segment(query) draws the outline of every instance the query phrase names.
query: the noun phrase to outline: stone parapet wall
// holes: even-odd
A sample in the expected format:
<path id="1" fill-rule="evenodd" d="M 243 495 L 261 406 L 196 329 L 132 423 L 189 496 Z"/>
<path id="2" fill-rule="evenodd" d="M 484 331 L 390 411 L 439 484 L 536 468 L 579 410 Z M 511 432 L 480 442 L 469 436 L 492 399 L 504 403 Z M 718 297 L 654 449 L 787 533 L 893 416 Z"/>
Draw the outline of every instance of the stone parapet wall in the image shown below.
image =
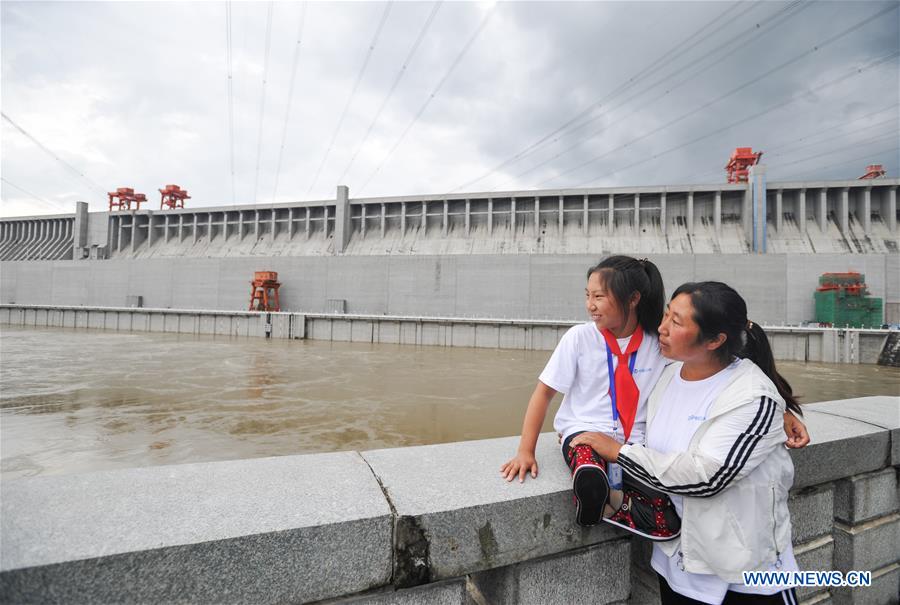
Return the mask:
<path id="1" fill-rule="evenodd" d="M 578 602 L 647 604 L 657 602 L 655 582 L 647 567 L 648 546 L 607 525 L 586 529 L 575 525 L 569 475 L 553 434 L 543 434 L 538 443 L 539 479 L 507 483 L 498 476 L 499 465 L 516 451 L 517 437 L 394 449 L 202 463 L 9 480 L 2 484 L 2 545 L 0 561 L 0 603 L 172 603 L 302 602 L 454 604 Z M 869 397 L 804 406 L 813 444 L 792 454 L 797 472 L 790 503 L 796 557 L 809 570 L 872 570 L 873 586 L 863 589 L 807 588 L 800 591 L 804 603 L 897 603 L 900 584 L 900 506 L 897 495 L 900 464 L 900 397 Z"/>

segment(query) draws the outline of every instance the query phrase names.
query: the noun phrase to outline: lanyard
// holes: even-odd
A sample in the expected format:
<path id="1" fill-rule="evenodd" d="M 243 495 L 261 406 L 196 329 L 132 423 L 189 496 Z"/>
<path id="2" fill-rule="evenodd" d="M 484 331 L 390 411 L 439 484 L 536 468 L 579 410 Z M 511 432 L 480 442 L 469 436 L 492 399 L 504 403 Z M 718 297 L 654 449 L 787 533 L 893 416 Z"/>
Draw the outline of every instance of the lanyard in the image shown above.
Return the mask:
<path id="1" fill-rule="evenodd" d="M 614 430 L 618 430 L 618 420 L 619 416 L 616 403 L 617 399 L 615 384 L 615 378 L 613 366 L 613 355 L 608 345 L 606 348 L 609 383 L 609 391 L 611 402 Z M 628 365 L 629 373 L 633 374 L 634 367 L 636 359 L 637 351 L 634 351 L 630 356 Z"/>

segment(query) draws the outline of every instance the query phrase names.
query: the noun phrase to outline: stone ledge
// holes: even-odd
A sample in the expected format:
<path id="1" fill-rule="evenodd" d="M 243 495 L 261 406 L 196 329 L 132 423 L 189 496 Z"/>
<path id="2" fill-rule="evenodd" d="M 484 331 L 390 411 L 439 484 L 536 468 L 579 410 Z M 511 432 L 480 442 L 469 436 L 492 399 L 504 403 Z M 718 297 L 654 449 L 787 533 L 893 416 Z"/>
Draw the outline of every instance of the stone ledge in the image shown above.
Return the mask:
<path id="1" fill-rule="evenodd" d="M 3 483 L 0 600 L 7 602 L 27 600 L 54 601 L 91 600 L 97 602 L 315 600 L 362 590 L 389 582 L 391 570 L 391 512 L 378 485 L 364 461 L 354 452 L 192 464 L 12 480 Z"/>
<path id="2" fill-rule="evenodd" d="M 811 410 L 821 413 L 859 421 L 890 431 L 891 443 L 891 455 L 888 465 L 900 466 L 900 397 L 880 396 L 871 396 L 844 400 L 820 402 L 802 406 L 804 410 Z"/>

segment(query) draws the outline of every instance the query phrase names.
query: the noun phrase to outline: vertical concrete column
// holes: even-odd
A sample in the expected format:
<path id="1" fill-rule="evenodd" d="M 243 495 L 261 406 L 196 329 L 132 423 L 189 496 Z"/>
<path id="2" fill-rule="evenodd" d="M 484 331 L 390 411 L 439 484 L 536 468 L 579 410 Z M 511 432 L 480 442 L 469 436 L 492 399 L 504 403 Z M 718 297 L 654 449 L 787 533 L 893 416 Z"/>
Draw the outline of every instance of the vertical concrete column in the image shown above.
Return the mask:
<path id="1" fill-rule="evenodd" d="M 820 229 L 823 233 L 827 231 L 827 188 L 822 188 L 819 192 L 817 219 Z"/>
<path id="2" fill-rule="evenodd" d="M 277 218 L 277 210 L 274 208 L 272 208 L 270 218 L 271 216 L 271 221 L 269 236 L 269 241 L 273 243 L 276 237 L 277 225 L 276 216 Z M 348 207 L 347 212 L 349 218 L 349 209 Z M 326 215 L 327 213 L 328 206 L 326 206 Z M 326 231 L 327 229 L 327 219 L 326 221 Z"/>
<path id="3" fill-rule="evenodd" d="M 386 212 L 387 208 L 385 203 L 382 202 L 380 205 L 380 234 L 382 239 L 384 239 L 386 235 Z"/>
<path id="4" fill-rule="evenodd" d="M 871 187 L 866 187 L 863 191 L 863 201 L 862 218 L 863 228 L 865 235 L 870 236 L 871 234 Z"/>
<path id="5" fill-rule="evenodd" d="M 714 208 L 713 212 L 714 224 L 714 230 L 717 237 L 721 235 L 722 198 L 722 193 L 720 190 L 715 192 L 714 199 Z"/>
<path id="6" fill-rule="evenodd" d="M 775 227 L 777 232 L 781 233 L 783 226 L 783 190 L 779 188 L 776 192 L 776 208 Z"/>
<path id="7" fill-rule="evenodd" d="M 421 208 L 421 220 L 420 225 L 422 229 L 423 235 L 427 230 L 427 215 L 428 217 L 427 209 L 427 202 L 423 200 Z"/>
<path id="8" fill-rule="evenodd" d="M 442 236 L 445 237 L 448 235 L 449 225 L 449 202 L 445 199 L 443 202 L 442 227 Z"/>
<path id="9" fill-rule="evenodd" d="M 562 237 L 564 226 L 564 196 L 560 195 L 558 202 L 558 234 Z"/>
<path id="10" fill-rule="evenodd" d="M 207 213 L 207 232 L 208 242 L 212 242 L 213 232 L 213 226 L 212 212 Z"/>
<path id="11" fill-rule="evenodd" d="M 801 234 L 806 234 L 806 189 L 800 189 L 798 192 L 797 204 L 795 217 Z"/>
<path id="12" fill-rule="evenodd" d="M 307 206 L 305 210 L 305 236 L 306 240 L 309 240 L 311 233 L 311 208 Z"/>
<path id="13" fill-rule="evenodd" d="M 367 204 L 361 204 L 360 217 L 360 231 L 361 237 L 365 237 L 366 233 L 367 213 Z M 382 231 L 382 239 L 384 235 Z"/>
<path id="14" fill-rule="evenodd" d="M 242 241 L 244 234 L 244 222 L 245 210 L 238 210 L 238 242 Z"/>
<path id="15" fill-rule="evenodd" d="M 179 213 L 178 222 L 178 238 L 177 240 L 179 243 L 183 241 L 184 215 Z M 240 237 L 240 232 L 238 232 L 238 240 Z M 239 218 L 241 213 L 239 211 Z M 120 232 L 120 238 L 121 236 L 121 230 Z M 121 226 L 121 220 L 120 223 Z M 239 220 L 240 222 L 240 217 Z"/>
<path id="16" fill-rule="evenodd" d="M 844 236 L 849 236 L 849 188 L 846 187 L 841 189 L 840 205 L 839 210 L 839 224 L 841 232 Z"/>
<path id="17" fill-rule="evenodd" d="M 198 240 L 198 228 L 199 230 L 198 214 L 194 212 L 193 217 L 192 240 L 195 245 Z M 136 231 L 133 231 L 132 237 L 132 241 L 136 240 L 135 239 Z M 133 224 L 133 229 L 136 229 L 136 215 Z"/>
<path id="18" fill-rule="evenodd" d="M 79 200 L 76 204 L 74 231 L 73 252 L 73 258 L 77 260 L 82 258 L 82 250 L 87 246 L 88 240 L 88 204 Z"/>
<path id="19" fill-rule="evenodd" d="M 293 238 L 295 231 L 294 218 L 295 210 L 294 206 L 289 208 L 288 225 L 288 236 L 290 242 Z"/>
<path id="20" fill-rule="evenodd" d="M 465 235 L 467 238 L 470 234 L 471 222 L 471 203 L 470 199 L 465 199 Z"/>
<path id="21" fill-rule="evenodd" d="M 401 214 L 400 221 L 401 237 L 405 237 L 406 229 L 406 202 L 401 202 Z"/>
<path id="22" fill-rule="evenodd" d="M 258 210 L 254 210 L 254 237 L 257 241 L 259 239 L 260 221 L 260 215 Z M 327 217 L 327 212 L 326 215 Z"/>
<path id="23" fill-rule="evenodd" d="M 667 192 L 662 192 L 660 196 L 660 224 L 663 236 L 667 233 L 667 212 L 666 208 L 667 202 Z"/>
<path id="24" fill-rule="evenodd" d="M 752 178 L 747 183 L 744 192 L 741 211 L 741 222 L 746 241 L 751 244 L 751 250 L 752 248 L 753 235 L 752 214 Z"/>
<path id="25" fill-rule="evenodd" d="M 516 224 L 517 202 L 515 197 L 512 197 L 510 205 L 510 219 L 511 231 L 514 239 L 516 235 Z"/>
<path id="26" fill-rule="evenodd" d="M 589 215 L 589 196 L 584 194 L 583 201 L 583 209 L 582 232 L 584 236 L 588 235 L 589 231 L 588 227 Z"/>
<path id="27" fill-rule="evenodd" d="M 148 224 L 147 225 L 148 232 L 147 239 L 148 249 L 153 246 L 154 238 L 154 219 L 156 218 L 152 211 L 147 211 Z"/>
<path id="28" fill-rule="evenodd" d="M 488 197 L 488 209 L 487 220 L 488 236 L 492 235 L 493 225 L 493 199 Z"/>
<path id="29" fill-rule="evenodd" d="M 887 200 L 887 212 L 888 226 L 892 234 L 897 232 L 897 187 L 890 187 L 887 192 L 888 197 Z"/>
<path id="30" fill-rule="evenodd" d="M 608 219 L 607 232 L 611 234 L 614 228 L 614 194 L 610 193 L 608 196 Z"/>
<path id="31" fill-rule="evenodd" d="M 694 192 L 690 190 L 687 194 L 687 233 L 689 237 L 694 235 Z"/>
<path id="32" fill-rule="evenodd" d="M 749 179 L 752 186 L 753 243 L 753 250 L 758 253 L 766 254 L 767 250 L 767 205 L 768 201 L 767 194 L 766 169 L 765 165 L 758 164 L 751 167 L 749 171 Z"/>
<path id="33" fill-rule="evenodd" d="M 534 230 L 534 235 L 537 236 L 540 232 L 540 197 L 536 196 L 534 199 L 534 218 L 533 222 Z"/>
<path id="34" fill-rule="evenodd" d="M 341 254 L 346 250 L 351 234 L 351 210 L 349 196 L 349 188 L 344 185 L 339 185 L 336 191 L 335 218 L 334 253 Z M 273 217 L 275 212 L 273 208 Z"/>
<path id="35" fill-rule="evenodd" d="M 634 199 L 634 226 L 636 231 L 640 229 L 640 194 L 635 192 Z"/>
<path id="36" fill-rule="evenodd" d="M 164 243 L 168 243 L 169 237 L 169 231 L 170 215 L 166 214 L 164 218 Z M 226 229 L 226 237 L 227 235 L 227 227 Z"/>

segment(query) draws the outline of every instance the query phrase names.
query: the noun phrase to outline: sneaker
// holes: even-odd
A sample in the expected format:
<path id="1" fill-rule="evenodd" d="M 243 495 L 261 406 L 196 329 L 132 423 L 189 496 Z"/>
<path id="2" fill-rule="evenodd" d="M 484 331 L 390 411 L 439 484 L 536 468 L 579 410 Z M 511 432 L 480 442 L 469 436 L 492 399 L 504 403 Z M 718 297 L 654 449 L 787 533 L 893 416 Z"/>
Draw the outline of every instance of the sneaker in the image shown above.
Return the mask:
<path id="1" fill-rule="evenodd" d="M 606 522 L 653 541 L 667 541 L 677 538 L 680 534 L 681 522 L 670 499 L 660 492 L 654 493 L 642 493 L 636 490 L 626 488 L 621 506 L 611 517 L 602 519 Z M 656 492 L 646 487 L 646 492 Z"/>
<path id="2" fill-rule="evenodd" d="M 603 467 L 603 462 L 596 458 L 592 449 L 586 445 L 575 446 L 571 461 L 571 465 L 573 469 L 573 486 L 576 508 L 576 522 L 582 526 L 592 526 L 597 524 L 601 519 L 609 494 L 609 487 L 607 475 Z"/>

